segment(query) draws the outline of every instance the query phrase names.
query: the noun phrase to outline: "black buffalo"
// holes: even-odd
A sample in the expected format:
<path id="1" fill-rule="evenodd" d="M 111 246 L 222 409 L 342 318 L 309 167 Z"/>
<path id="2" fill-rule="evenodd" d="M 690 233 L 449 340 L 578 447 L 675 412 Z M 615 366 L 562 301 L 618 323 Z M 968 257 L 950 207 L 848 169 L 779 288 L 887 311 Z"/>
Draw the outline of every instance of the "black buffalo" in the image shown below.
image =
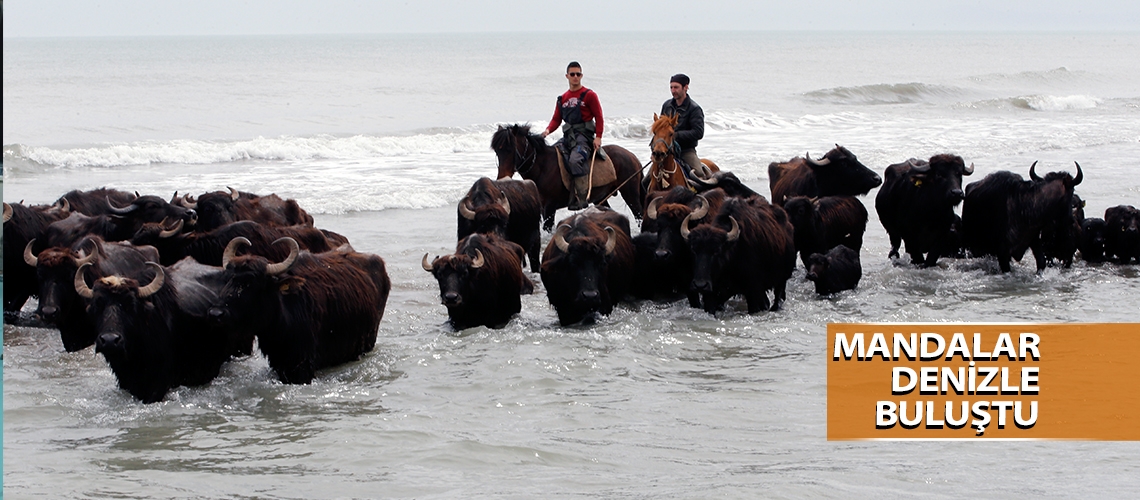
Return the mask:
<path id="1" fill-rule="evenodd" d="M 878 192 L 875 206 L 881 222 L 889 235 L 891 247 L 888 257 L 898 257 L 900 245 L 904 242 L 912 263 L 929 267 L 935 265 L 940 256 L 953 256 L 943 253 L 956 246 L 952 233 L 957 217 L 953 208 L 963 201 L 962 177 L 970 175 L 974 172 L 973 164 L 967 167 L 960 156 L 948 154 L 932 156 L 929 161 L 913 159 L 887 167 L 882 188 Z"/>
<path id="2" fill-rule="evenodd" d="M 790 198 L 783 206 L 794 228 L 794 236 L 795 246 L 805 267 L 808 267 L 808 257 L 814 253 L 823 253 L 838 245 L 844 245 L 858 252 L 861 248 L 862 242 L 868 219 L 868 212 L 859 200 L 851 196 L 827 196 L 813 199 L 801 196 Z"/>
<path id="3" fill-rule="evenodd" d="M 4 280 L 4 311 L 6 319 L 12 319 L 20 311 L 27 299 L 37 294 L 37 284 L 35 267 L 24 266 L 24 253 L 30 242 L 35 241 L 40 242 L 31 249 L 34 255 L 47 248 L 45 235 L 48 227 L 53 223 L 67 217 L 69 213 L 66 203 L 60 203 L 50 206 L 30 206 L 3 203 L 3 261 L 5 273 Z"/>
<path id="4" fill-rule="evenodd" d="M 57 200 L 55 204 L 65 204 L 72 211 L 91 216 L 104 215 L 112 213 L 112 207 L 124 207 L 129 205 L 140 195 L 105 187 L 87 191 L 74 190 L 67 193 Z"/>
<path id="5" fill-rule="evenodd" d="M 272 226 L 292 226 L 296 225 L 313 226 L 315 220 L 292 199 L 283 199 L 276 194 L 262 195 L 239 191 L 229 188 L 227 192 L 219 191 L 203 194 L 196 198 L 185 196 L 178 201 L 179 205 L 195 210 L 198 216 L 198 223 L 196 227 L 197 231 L 209 231 L 234 222 L 249 220 Z"/>
<path id="6" fill-rule="evenodd" d="M 692 288 L 699 293 L 705 311 L 711 313 L 721 310 L 728 299 L 737 294 L 745 295 L 749 313 L 779 309 L 786 296 L 786 283 L 795 268 L 794 230 L 784 210 L 763 200 L 732 198 L 725 201 L 715 218 L 690 230 L 686 220 L 681 224 L 681 233 L 688 243 L 694 259 Z M 769 301 L 767 290 L 773 290 L 773 300 Z"/>
<path id="7" fill-rule="evenodd" d="M 182 385 L 203 385 L 216 377 L 222 364 L 230 357 L 230 341 L 225 337 L 226 330 L 212 328 L 200 319 L 183 313 L 178 300 L 179 292 L 160 264 L 149 262 L 155 278 L 143 286 L 135 279 L 114 275 L 97 277 L 91 286 L 86 282 L 84 270 L 92 264 L 85 264 L 76 272 L 74 284 L 77 293 L 90 302 L 89 310 L 96 327 L 95 351 L 102 354 L 115 374 L 120 387 L 145 403 L 161 401 L 170 389 Z"/>
<path id="8" fill-rule="evenodd" d="M 523 248 L 494 234 L 483 234 L 475 233 L 460 240 L 454 254 L 436 258 L 429 263 L 427 254 L 423 256 L 422 267 L 436 278 L 440 289 L 441 302 L 447 307 L 450 322 L 455 329 L 460 330 L 481 325 L 499 329 L 521 310 L 520 294 L 533 293 L 533 283 L 523 275 L 521 268 Z"/>
<path id="9" fill-rule="evenodd" d="M 219 294 L 219 302 L 211 311 L 212 316 L 223 318 L 224 323 L 235 329 L 255 333 L 260 348 L 281 382 L 309 384 L 319 369 L 353 361 L 373 349 L 391 286 L 383 259 L 375 255 L 340 250 L 317 254 L 300 250 L 295 240 L 284 238 L 291 251 L 284 261 L 275 263 L 257 254 L 236 255 L 238 246 L 249 246 L 249 241 L 238 238 L 228 245 L 223 258 L 224 284 Z"/>
<path id="10" fill-rule="evenodd" d="M 1042 228 L 1041 238 L 1042 242 L 1041 246 L 1047 263 L 1051 265 L 1054 259 L 1058 260 L 1064 268 L 1070 268 L 1081 239 L 1081 225 L 1085 218 L 1084 210 L 1085 202 L 1074 192 L 1071 201 L 1072 218 L 1066 223 L 1064 222 Z"/>
<path id="11" fill-rule="evenodd" d="M 759 193 L 745 185 L 735 174 L 730 171 L 722 171 L 713 173 L 709 179 L 705 180 L 698 178 L 691 179 L 690 184 L 699 194 L 710 190 L 719 188 L 724 192 L 726 196 L 746 198 L 763 197 Z"/>
<path id="12" fill-rule="evenodd" d="M 1140 210 L 1128 205 L 1120 205 L 1106 210 L 1105 214 L 1106 230 L 1106 254 L 1110 257 L 1114 256 L 1120 264 L 1128 264 L 1134 259 L 1140 262 Z"/>
<path id="13" fill-rule="evenodd" d="M 1105 220 L 1100 218 L 1087 218 L 1082 221 L 1079 245 L 1079 249 L 1082 260 L 1091 263 L 1100 263 L 1106 261 L 1106 247 L 1108 226 Z"/>
<path id="14" fill-rule="evenodd" d="M 1047 266 L 1041 239 L 1042 230 L 1051 227 L 1066 227 L 1072 223 L 1072 205 L 1073 189 L 1083 181 L 1083 173 L 1078 163 L 1076 178 L 1066 172 L 1053 172 L 1042 178 L 1035 173 L 1036 161 L 1030 168 L 1031 180 L 1025 180 L 1019 175 L 1006 171 L 994 172 L 966 187 L 962 216 L 965 242 L 973 256 L 996 255 L 1002 273 L 1010 272 L 1010 258 L 1020 260 L 1028 248 L 1033 250 L 1038 272 Z"/>
<path id="15" fill-rule="evenodd" d="M 881 177 L 860 163 L 854 154 L 844 147 L 838 145 L 819 160 L 813 160 L 808 153 L 803 158 L 797 157 L 787 162 L 772 162 L 768 169 L 772 203 L 782 206 L 789 198 L 796 196 L 806 196 L 811 197 L 845 195 L 850 196 L 867 194 L 870 190 L 882 184 Z"/>
<path id="16" fill-rule="evenodd" d="M 530 262 L 532 272 L 539 272 L 540 260 L 541 238 L 540 225 L 542 213 L 542 205 L 538 190 L 534 182 L 530 180 L 518 180 L 506 179 L 494 180 L 484 177 L 476 181 L 467 194 L 458 204 L 457 236 L 459 240 L 473 233 L 493 233 L 523 247 Z"/>
<path id="17" fill-rule="evenodd" d="M 842 245 L 833 248 L 825 254 L 813 253 L 808 257 L 806 279 L 814 282 L 816 291 L 819 295 L 827 295 L 856 288 L 861 277 L 861 268 L 859 252 Z"/>
<path id="18" fill-rule="evenodd" d="M 634 267 L 634 250 L 629 234 L 629 222 L 625 217 L 610 210 L 592 208 L 561 221 L 544 252 L 540 275 L 547 292 L 548 299 L 557 312 L 561 325 L 577 323 L 593 312 L 608 315 L 616 304 L 629 291 Z"/>

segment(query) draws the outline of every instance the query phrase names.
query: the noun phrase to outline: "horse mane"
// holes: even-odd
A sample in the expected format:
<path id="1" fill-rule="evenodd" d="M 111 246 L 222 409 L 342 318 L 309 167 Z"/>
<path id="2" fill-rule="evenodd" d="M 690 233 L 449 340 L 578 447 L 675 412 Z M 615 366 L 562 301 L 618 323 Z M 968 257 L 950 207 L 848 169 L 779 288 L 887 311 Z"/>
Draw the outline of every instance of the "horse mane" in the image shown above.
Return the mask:
<path id="1" fill-rule="evenodd" d="M 676 123 L 676 118 L 672 118 L 676 115 L 660 115 L 658 119 L 654 121 L 651 127 L 651 131 L 655 136 L 667 127 L 671 129 L 675 127 Z"/>
<path id="2" fill-rule="evenodd" d="M 492 136 L 491 146 L 493 150 L 498 151 L 513 147 L 513 141 L 516 136 L 524 136 L 530 144 L 535 150 L 539 150 L 546 145 L 544 138 L 538 134 L 532 133 L 530 124 L 516 124 L 518 123 L 506 126 L 499 126 L 498 130 Z"/>

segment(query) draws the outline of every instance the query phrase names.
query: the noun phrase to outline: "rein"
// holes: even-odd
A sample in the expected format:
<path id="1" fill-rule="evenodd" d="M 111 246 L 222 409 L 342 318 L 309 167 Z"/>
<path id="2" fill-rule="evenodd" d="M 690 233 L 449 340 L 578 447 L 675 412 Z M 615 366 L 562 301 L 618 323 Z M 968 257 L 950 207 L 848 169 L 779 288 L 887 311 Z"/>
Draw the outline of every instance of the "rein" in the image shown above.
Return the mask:
<path id="1" fill-rule="evenodd" d="M 512 150 L 515 162 L 515 170 L 522 176 L 528 174 L 534 167 L 536 163 L 537 151 L 531 148 L 529 138 L 524 141 L 525 147 L 524 153 L 520 154 L 516 145 Z M 528 161 L 530 162 L 528 167 L 524 169 L 522 166 Z M 526 156 L 525 152 L 530 152 L 530 157 Z"/>
<path id="2" fill-rule="evenodd" d="M 622 187 L 635 177 L 643 172 L 645 168 L 652 164 L 652 159 L 637 171 L 632 174 L 616 187 L 606 196 L 594 205 L 598 205 L 606 202 L 610 198 L 614 196 Z"/>

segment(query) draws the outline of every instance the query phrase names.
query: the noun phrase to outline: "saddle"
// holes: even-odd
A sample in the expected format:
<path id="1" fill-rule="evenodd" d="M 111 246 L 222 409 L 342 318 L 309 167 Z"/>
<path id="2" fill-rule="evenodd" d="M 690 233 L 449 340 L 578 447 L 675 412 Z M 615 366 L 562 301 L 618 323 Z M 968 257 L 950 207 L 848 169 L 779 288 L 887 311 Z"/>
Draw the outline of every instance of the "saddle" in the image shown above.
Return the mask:
<path id="1" fill-rule="evenodd" d="M 594 159 L 593 164 L 593 169 L 591 177 L 591 187 L 599 187 L 607 185 L 617 180 L 616 172 L 611 159 L 599 149 L 598 153 Z M 557 153 L 559 170 L 564 187 L 572 191 L 571 183 L 571 179 L 565 166 L 568 161 L 568 153 L 564 151 L 561 144 L 557 144 L 558 154 Z M 589 159 L 587 159 L 587 165 L 589 165 Z"/>

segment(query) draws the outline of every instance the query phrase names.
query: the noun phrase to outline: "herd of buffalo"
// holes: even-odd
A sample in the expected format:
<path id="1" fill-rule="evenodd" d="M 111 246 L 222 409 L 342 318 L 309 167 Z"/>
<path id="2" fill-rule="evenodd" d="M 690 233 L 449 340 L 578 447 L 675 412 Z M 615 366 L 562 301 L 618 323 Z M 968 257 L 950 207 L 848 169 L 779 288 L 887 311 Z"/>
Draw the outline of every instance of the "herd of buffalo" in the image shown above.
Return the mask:
<path id="1" fill-rule="evenodd" d="M 962 178 L 975 170 L 956 155 L 945 154 L 888 166 L 882 178 L 860 163 L 848 149 L 837 146 L 821 158 L 801 157 L 769 165 L 770 200 L 726 172 L 658 192 L 645 192 L 640 172 L 626 180 L 641 188 L 640 196 L 625 199 L 642 229 L 633 237 L 629 219 L 602 204 L 576 213 L 557 223 L 546 249 L 540 249 L 542 223 L 569 199 L 569 191 L 546 186 L 536 165 L 546 153 L 523 127 L 513 126 L 520 140 L 497 137 L 493 145 L 500 162 L 500 179 L 479 178 L 459 203 L 456 253 L 422 260 L 422 267 L 438 281 L 441 299 L 455 328 L 504 325 L 521 310 L 520 296 L 536 289 L 524 266 L 539 274 L 548 298 L 563 326 L 610 311 L 623 298 L 687 297 L 689 305 L 714 314 L 733 296 L 743 295 L 750 313 L 780 308 L 798 256 L 820 295 L 855 288 L 862 274 L 859 256 L 869 212 L 856 197 L 880 186 L 874 205 L 890 239 L 892 259 L 903 246 L 915 266 L 934 266 L 940 258 L 994 255 L 1004 273 L 1031 248 L 1039 271 L 1054 261 L 1068 268 L 1077 254 L 1087 262 L 1140 263 L 1140 211 L 1127 204 L 1107 209 L 1104 218 L 1086 218 L 1074 189 L 1083 179 L 1083 171 L 1037 174 L 1035 162 L 1026 178 L 1001 170 L 962 188 Z M 391 285 L 381 257 L 355 251 L 344 236 L 314 227 L 313 220 L 294 200 L 230 190 L 169 199 L 105 188 L 67 193 L 50 205 L 4 204 L 5 319 L 16 319 L 27 298 L 38 297 L 37 318 L 58 328 L 66 351 L 78 351 L 94 345 L 115 373 L 120 387 L 145 403 L 160 401 L 173 386 L 208 384 L 230 358 L 252 354 L 254 339 L 282 383 L 309 383 L 319 369 L 355 360 L 373 349 Z"/>

